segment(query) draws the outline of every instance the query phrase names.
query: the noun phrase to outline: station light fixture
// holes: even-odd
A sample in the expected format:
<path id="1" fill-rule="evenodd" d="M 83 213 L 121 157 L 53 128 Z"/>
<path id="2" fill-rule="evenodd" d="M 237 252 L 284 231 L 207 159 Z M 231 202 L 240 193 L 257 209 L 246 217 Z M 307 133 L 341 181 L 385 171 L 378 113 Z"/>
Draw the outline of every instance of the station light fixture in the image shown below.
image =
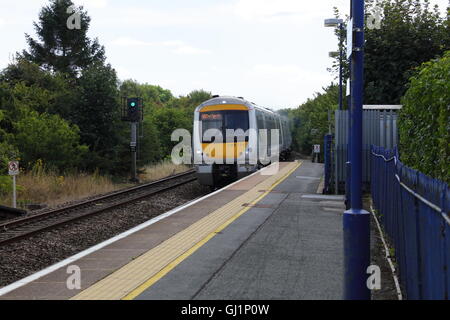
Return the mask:
<path id="1" fill-rule="evenodd" d="M 343 19 L 338 19 L 334 18 L 332 19 L 325 19 L 325 23 L 324 21 L 325 27 L 336 27 L 338 26 L 344 22 Z"/>

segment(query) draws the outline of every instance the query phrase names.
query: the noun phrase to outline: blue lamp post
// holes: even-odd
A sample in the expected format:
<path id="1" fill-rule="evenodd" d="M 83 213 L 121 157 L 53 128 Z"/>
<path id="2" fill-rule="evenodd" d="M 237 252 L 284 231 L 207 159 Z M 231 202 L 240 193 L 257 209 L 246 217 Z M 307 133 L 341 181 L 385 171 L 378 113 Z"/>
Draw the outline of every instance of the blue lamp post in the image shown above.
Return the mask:
<path id="1" fill-rule="evenodd" d="M 367 281 L 368 277 L 367 270 L 370 264 L 370 215 L 367 211 L 363 210 L 362 197 L 362 125 L 363 119 L 362 115 L 364 82 L 363 78 L 364 74 L 364 55 L 363 51 L 364 43 L 364 0 L 352 0 L 351 8 L 352 8 L 351 21 L 348 26 L 353 29 L 348 32 L 353 38 L 346 41 L 351 44 L 349 55 L 351 54 L 351 146 L 350 154 L 351 170 L 350 200 L 351 209 L 344 212 L 343 224 L 344 228 L 344 253 L 345 291 L 344 295 L 347 300 L 370 300 L 370 291 L 367 286 Z"/>

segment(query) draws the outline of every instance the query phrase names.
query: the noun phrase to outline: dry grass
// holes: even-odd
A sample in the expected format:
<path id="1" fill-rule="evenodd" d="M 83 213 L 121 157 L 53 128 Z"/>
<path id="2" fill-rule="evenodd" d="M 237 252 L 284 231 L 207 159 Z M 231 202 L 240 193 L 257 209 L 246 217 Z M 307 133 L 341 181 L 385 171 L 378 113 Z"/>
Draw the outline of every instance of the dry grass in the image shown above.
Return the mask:
<path id="1" fill-rule="evenodd" d="M 80 199 L 94 195 L 110 192 L 119 189 L 121 186 L 113 184 L 109 178 L 93 174 L 73 174 L 65 176 L 61 176 L 51 173 L 43 173 L 29 172 L 18 176 L 17 180 L 18 190 L 18 204 L 21 206 L 32 203 L 37 204 L 45 204 L 52 206 L 71 201 Z M 4 205 L 10 205 L 11 201 L 11 195 L 7 195 L 0 200 Z"/>
<path id="2" fill-rule="evenodd" d="M 157 164 L 147 166 L 143 169 L 145 173 L 139 175 L 139 179 L 142 181 L 152 181 L 161 179 L 166 177 L 172 175 L 188 171 L 190 167 L 183 165 L 177 165 L 173 164 L 170 160 L 166 160 Z"/>
<path id="3" fill-rule="evenodd" d="M 96 174 L 70 174 L 61 176 L 45 169 L 41 162 L 38 162 L 32 170 L 26 173 L 22 172 L 17 178 L 18 192 L 18 207 L 24 207 L 28 204 L 45 204 L 49 206 L 53 206 L 68 202 L 114 191 L 131 186 L 127 184 L 115 184 L 107 177 Z M 189 170 L 189 166 L 176 166 L 169 161 L 165 161 L 158 164 L 148 166 L 144 168 L 145 172 L 139 176 L 142 182 L 158 180 L 168 176 Z M 0 196 L 0 204 L 10 206 L 12 197 L 11 193 L 6 195 Z"/>

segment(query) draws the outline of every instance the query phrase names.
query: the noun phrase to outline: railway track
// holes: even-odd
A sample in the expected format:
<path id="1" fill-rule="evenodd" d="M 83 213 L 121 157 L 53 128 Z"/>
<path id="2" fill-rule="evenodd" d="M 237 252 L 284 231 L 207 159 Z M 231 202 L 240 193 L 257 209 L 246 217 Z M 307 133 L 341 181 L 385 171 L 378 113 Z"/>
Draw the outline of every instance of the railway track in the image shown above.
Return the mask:
<path id="1" fill-rule="evenodd" d="M 165 178 L 157 181 L 122 190 L 103 196 L 81 202 L 73 205 L 26 217 L 8 221 L 0 224 L 0 246 L 23 239 L 43 231 L 47 231 L 66 224 L 85 218 L 137 201 L 147 197 L 167 191 L 186 184 L 195 181 L 195 169 L 190 171 Z"/>

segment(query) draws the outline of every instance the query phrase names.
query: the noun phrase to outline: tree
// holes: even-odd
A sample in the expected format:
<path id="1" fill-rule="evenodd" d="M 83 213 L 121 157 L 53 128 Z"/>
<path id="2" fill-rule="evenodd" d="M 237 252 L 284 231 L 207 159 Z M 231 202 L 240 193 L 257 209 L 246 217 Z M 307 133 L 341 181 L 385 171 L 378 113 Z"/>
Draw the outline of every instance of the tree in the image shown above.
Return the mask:
<path id="1" fill-rule="evenodd" d="M 120 86 L 120 93 L 122 97 L 139 97 L 143 99 L 146 112 L 151 113 L 153 109 L 164 106 L 170 101 L 174 98 L 172 94 L 169 90 L 164 89 L 159 86 L 153 85 L 147 83 L 141 84 L 136 81 L 128 79 L 122 82 Z"/>
<path id="2" fill-rule="evenodd" d="M 0 175 L 7 173 L 7 165 L 9 161 L 14 160 L 18 157 L 17 150 L 10 143 L 11 139 L 11 135 L 2 128 L 4 126 L 0 126 Z M 2 124 L 5 118 L 5 112 L 0 109 L 0 125 Z"/>
<path id="3" fill-rule="evenodd" d="M 381 29 L 369 29 L 366 23 L 365 34 L 365 81 L 364 104 L 399 104 L 401 98 L 405 93 L 409 79 L 415 69 L 422 63 L 441 56 L 445 51 L 450 49 L 450 40 L 449 13 L 446 19 L 442 18 L 438 6 L 431 8 L 428 0 L 371 0 L 366 2 L 366 15 L 370 14 L 371 10 L 376 6 L 381 8 L 382 14 Z M 338 65 L 335 59 L 332 69 L 335 73 Z M 348 65 L 344 74 L 348 77 Z M 340 15 L 336 9 L 336 17 Z"/>
<path id="4" fill-rule="evenodd" d="M 52 73 L 42 69 L 36 64 L 28 61 L 20 57 L 16 62 L 11 64 L 0 73 L 0 82 L 11 89 L 14 94 L 16 101 L 28 101 L 27 105 L 40 113 L 46 113 L 57 114 L 64 118 L 69 118 L 72 107 L 77 99 L 76 91 L 63 74 L 59 73 Z"/>
<path id="5" fill-rule="evenodd" d="M 73 109 L 70 120 L 80 128 L 81 141 L 90 147 L 90 152 L 86 161 L 87 168 L 92 169 L 100 168 L 103 171 L 109 172 L 113 171 L 116 166 L 120 166 L 121 159 L 119 158 L 119 154 L 121 146 L 126 146 L 127 137 L 125 135 L 125 125 L 121 120 L 118 85 L 118 80 L 115 70 L 109 65 L 104 65 L 101 63 L 96 63 L 84 69 L 78 81 L 79 87 L 79 95 L 80 99 L 77 107 Z"/>
<path id="6" fill-rule="evenodd" d="M 48 167 L 52 167 L 61 170 L 75 168 L 87 151 L 87 146 L 80 145 L 79 140 L 80 140 L 78 127 L 71 125 L 56 115 L 42 114 L 32 111 L 18 121 L 15 125 L 16 134 L 14 138 L 15 144 L 19 149 L 21 158 L 25 166 L 30 167 L 39 159 L 46 163 Z"/>
<path id="7" fill-rule="evenodd" d="M 303 104 L 296 109 L 289 112 L 289 116 L 293 121 L 293 143 L 295 149 L 304 154 L 311 154 L 312 150 L 314 144 L 323 144 L 323 138 L 334 126 L 333 122 L 334 112 L 338 107 L 338 86 L 332 83 L 331 85 L 323 89 L 324 93 L 316 93 L 313 99 L 309 99 Z"/>
<path id="8" fill-rule="evenodd" d="M 170 108 L 161 108 L 155 110 L 153 117 L 153 122 L 159 133 L 159 137 L 161 148 L 161 152 L 162 158 L 170 155 L 173 147 L 179 142 L 171 142 L 171 136 L 174 130 L 179 129 L 185 129 L 190 130 L 193 125 L 193 113 L 190 117 L 186 117 L 185 113 L 182 109 Z"/>
<path id="9" fill-rule="evenodd" d="M 433 177 L 438 178 L 450 184 L 450 65 L 450 50 L 442 58 L 425 63 L 411 79 L 410 87 L 402 100 L 403 108 L 400 113 L 399 126 L 401 159 L 407 165 Z"/>
<path id="10" fill-rule="evenodd" d="M 26 34 L 26 39 L 29 47 L 29 51 L 24 50 L 22 54 L 26 59 L 37 64 L 45 69 L 68 74 L 73 77 L 78 75 L 81 70 L 95 62 L 105 62 L 104 47 L 100 45 L 97 39 L 92 41 L 87 36 L 90 23 L 90 18 L 82 7 L 76 8 L 76 14 L 80 16 L 81 28 L 72 30 L 67 27 L 67 22 L 72 13 L 68 13 L 69 6 L 75 8 L 72 0 L 51 0 L 49 5 L 43 7 L 39 15 L 39 22 L 33 24 L 39 40 L 33 39 L 30 35 Z"/>

